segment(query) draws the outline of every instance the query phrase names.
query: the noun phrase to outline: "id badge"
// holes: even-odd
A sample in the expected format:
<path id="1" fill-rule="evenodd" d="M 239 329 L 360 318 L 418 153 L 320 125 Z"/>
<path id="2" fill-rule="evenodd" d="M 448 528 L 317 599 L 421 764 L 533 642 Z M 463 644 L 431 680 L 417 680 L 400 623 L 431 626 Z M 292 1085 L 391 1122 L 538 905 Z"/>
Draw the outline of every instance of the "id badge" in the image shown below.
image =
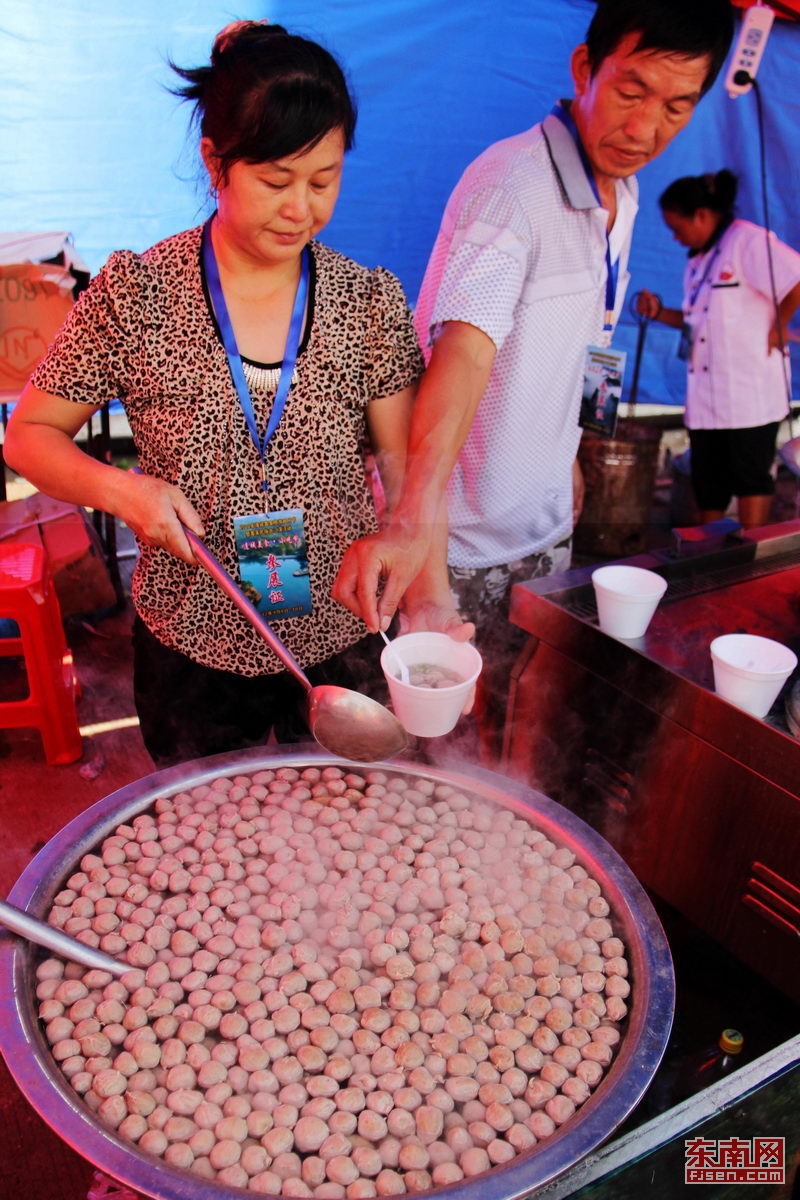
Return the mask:
<path id="1" fill-rule="evenodd" d="M 584 429 L 612 438 L 616 429 L 618 407 L 621 397 L 627 353 L 608 347 L 590 346 L 587 349 L 579 423 Z"/>
<path id="2" fill-rule="evenodd" d="M 689 361 L 691 358 L 693 343 L 693 327 L 687 322 L 683 322 L 681 327 L 679 344 L 677 353 L 679 358 L 684 361 Z"/>
<path id="3" fill-rule="evenodd" d="M 307 615 L 312 612 L 311 584 L 302 509 L 295 509 L 250 516 L 234 517 L 233 523 L 242 590 L 260 613 L 270 620 Z"/>

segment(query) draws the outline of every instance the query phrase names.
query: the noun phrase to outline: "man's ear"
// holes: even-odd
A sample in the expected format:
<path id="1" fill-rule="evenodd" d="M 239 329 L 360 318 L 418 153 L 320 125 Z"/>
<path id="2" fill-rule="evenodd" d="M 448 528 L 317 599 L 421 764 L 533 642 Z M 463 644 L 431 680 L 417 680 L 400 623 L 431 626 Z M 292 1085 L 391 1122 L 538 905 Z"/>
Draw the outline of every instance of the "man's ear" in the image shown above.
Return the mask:
<path id="1" fill-rule="evenodd" d="M 579 45 L 573 50 L 570 61 L 572 77 L 576 96 L 580 96 L 588 86 L 592 75 L 588 47 L 585 43 Z"/>

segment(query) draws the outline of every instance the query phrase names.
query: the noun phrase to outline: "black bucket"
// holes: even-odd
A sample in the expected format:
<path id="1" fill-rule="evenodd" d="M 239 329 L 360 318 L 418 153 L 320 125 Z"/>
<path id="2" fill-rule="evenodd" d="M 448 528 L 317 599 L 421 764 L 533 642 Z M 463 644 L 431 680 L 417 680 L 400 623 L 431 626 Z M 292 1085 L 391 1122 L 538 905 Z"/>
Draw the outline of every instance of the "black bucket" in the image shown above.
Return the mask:
<path id="1" fill-rule="evenodd" d="M 583 511 L 574 531 L 573 545 L 575 553 L 600 558 L 622 558 L 640 553 L 647 548 L 662 433 L 661 428 L 630 418 L 618 420 L 616 434 L 612 439 L 586 431 L 583 435 L 578 457 L 586 488 Z"/>

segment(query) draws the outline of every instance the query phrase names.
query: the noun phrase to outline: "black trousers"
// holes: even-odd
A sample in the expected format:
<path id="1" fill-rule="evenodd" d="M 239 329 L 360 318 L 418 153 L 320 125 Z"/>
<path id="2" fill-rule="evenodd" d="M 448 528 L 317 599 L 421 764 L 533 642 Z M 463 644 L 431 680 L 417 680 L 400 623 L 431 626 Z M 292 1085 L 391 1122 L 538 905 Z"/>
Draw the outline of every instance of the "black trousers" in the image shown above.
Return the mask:
<path id="1" fill-rule="evenodd" d="M 691 476 L 696 499 L 700 509 L 725 511 L 733 497 L 768 496 L 774 494 L 774 481 L 771 474 L 780 422 L 773 422 L 757 427 L 726 429 L 689 429 L 691 452 Z"/>
<path id="2" fill-rule="evenodd" d="M 144 743 L 157 767 L 164 767 L 211 755 L 265 744 L 273 731 L 278 744 L 312 740 L 306 717 L 306 692 L 288 671 L 254 678 L 203 666 L 160 643 L 137 615 L 133 626 L 134 670 L 134 696 Z M 383 642 L 377 635 L 367 635 L 352 647 L 305 671 L 312 684 L 335 684 L 367 694 L 384 704 L 388 693 L 379 662 Z"/>

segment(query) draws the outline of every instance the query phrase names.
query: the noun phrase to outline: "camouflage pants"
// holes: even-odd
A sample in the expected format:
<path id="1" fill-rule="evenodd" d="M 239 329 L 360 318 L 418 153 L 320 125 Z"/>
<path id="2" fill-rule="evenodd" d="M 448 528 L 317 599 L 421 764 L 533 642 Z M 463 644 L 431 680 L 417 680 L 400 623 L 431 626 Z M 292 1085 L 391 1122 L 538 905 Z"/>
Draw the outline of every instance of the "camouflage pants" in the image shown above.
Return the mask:
<path id="1" fill-rule="evenodd" d="M 449 571 L 451 590 L 457 607 L 464 618 L 474 621 L 477 626 L 507 619 L 511 590 L 514 584 L 568 570 L 571 562 L 572 540 L 571 536 L 556 545 L 513 562 L 485 568 L 464 568 L 450 566 Z"/>
<path id="2" fill-rule="evenodd" d="M 450 584 L 455 604 L 462 616 L 476 624 L 475 643 L 483 657 L 484 665 L 478 688 L 475 711 L 479 729 L 473 736 L 474 745 L 461 748 L 466 756 L 479 758 L 490 766 L 497 763 L 502 746 L 502 736 L 513 666 L 529 635 L 507 620 L 513 584 L 568 570 L 571 562 L 572 535 L 555 546 L 510 563 L 486 568 L 449 568 Z"/>

